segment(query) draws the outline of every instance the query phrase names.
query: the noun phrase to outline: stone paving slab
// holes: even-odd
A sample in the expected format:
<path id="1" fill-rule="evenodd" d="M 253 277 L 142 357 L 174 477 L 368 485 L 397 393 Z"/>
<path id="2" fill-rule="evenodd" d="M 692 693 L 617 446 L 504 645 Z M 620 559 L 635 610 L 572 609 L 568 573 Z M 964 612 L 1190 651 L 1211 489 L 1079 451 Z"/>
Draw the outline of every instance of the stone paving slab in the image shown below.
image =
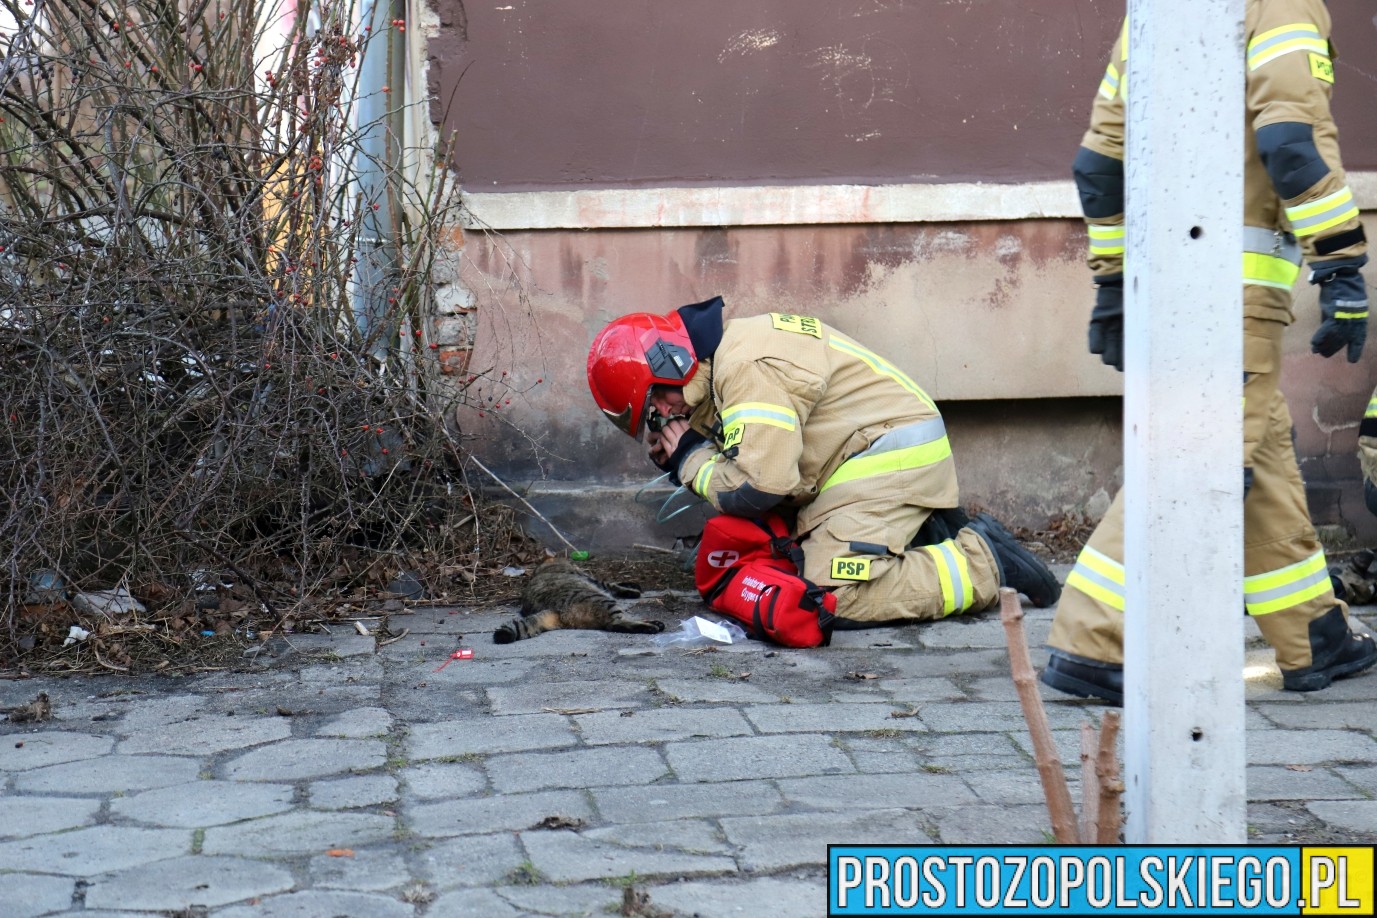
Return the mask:
<path id="1" fill-rule="evenodd" d="M 368 770 L 382 766 L 387 755 L 383 742 L 373 740 L 299 739 L 287 740 L 242 754 L 226 762 L 221 771 L 226 779 L 238 781 L 289 781 L 322 777 L 358 770 Z"/>
<path id="2" fill-rule="evenodd" d="M 658 742 L 706 737 L 722 737 L 752 734 L 752 726 L 737 710 L 729 708 L 700 708 L 669 707 L 634 712 L 629 716 L 624 713 L 599 713 L 575 716 L 574 720 L 584 741 L 593 745 Z"/>
<path id="3" fill-rule="evenodd" d="M 518 836 L 512 833 L 469 836 L 431 844 L 419 857 L 423 875 L 434 889 L 446 890 L 458 887 L 491 886 L 506 882 L 526 859 Z"/>
<path id="4" fill-rule="evenodd" d="M 0 840 L 20 838 L 46 834 L 93 824 L 101 805 L 100 799 L 87 799 L 37 796 L 16 796 L 0 805 Z"/>
<path id="5" fill-rule="evenodd" d="M 383 708 L 370 707 L 352 709 L 336 716 L 315 731 L 315 735 L 321 737 L 352 738 L 364 738 L 385 736 L 390 730 L 392 723 L 392 715 Z"/>
<path id="6" fill-rule="evenodd" d="M 586 821 L 593 816 L 586 794 L 578 791 L 544 791 L 535 793 L 473 798 L 415 805 L 407 810 L 407 823 L 417 835 L 429 837 L 446 837 L 528 829 L 551 817 L 562 817 Z"/>
<path id="7" fill-rule="evenodd" d="M 854 772 L 854 767 L 845 754 L 826 737 L 815 733 L 786 736 L 743 737 L 667 744 L 665 753 L 676 776 L 683 782 L 709 782 L 771 777 L 789 777 Z"/>
<path id="8" fill-rule="evenodd" d="M 349 809 L 394 803 L 399 797 L 398 779 L 390 775 L 362 775 L 353 777 L 315 782 L 310 785 L 308 792 L 311 806 L 317 809 L 338 810 Z"/>
<path id="9" fill-rule="evenodd" d="M 116 751 L 127 754 L 156 753 L 176 755 L 201 756 L 256 746 L 289 737 L 292 733 L 290 721 L 283 717 L 231 716 L 209 715 L 166 724 L 139 728 L 124 722 L 118 730 L 128 737 L 119 743 Z"/>
<path id="10" fill-rule="evenodd" d="M 659 850 L 670 849 L 690 853 L 716 854 L 729 853 L 729 847 L 715 826 L 707 820 L 684 819 L 665 822 L 636 823 L 581 830 L 581 836 L 596 841 L 602 841 L 630 848 L 643 848 Z"/>
<path id="11" fill-rule="evenodd" d="M 424 764 L 402 769 L 398 773 L 409 795 L 424 800 L 465 797 L 488 789 L 486 776 L 481 769 L 471 764 L 439 762 L 429 762 Z"/>
<path id="12" fill-rule="evenodd" d="M 637 788 L 592 789 L 591 793 L 599 812 L 611 823 L 655 822 L 694 817 L 708 818 L 735 815 L 762 815 L 780 811 L 786 805 L 783 796 L 774 784 L 762 781 L 736 781 L 724 783 L 686 784 L 662 784 L 651 787 Z"/>
<path id="13" fill-rule="evenodd" d="M 328 889 L 341 889 L 359 891 L 379 891 L 403 886 L 411 880 L 411 874 L 402 855 L 398 852 L 377 847 L 351 848 L 352 854 L 345 856 L 322 854 L 311 857 L 307 864 L 307 871 L 313 886 Z"/>
<path id="14" fill-rule="evenodd" d="M 37 875 L 33 874 L 7 873 L 0 880 L 3 885 L 5 907 L 9 918 L 36 918 L 41 915 L 48 915 L 65 909 L 72 904 L 75 881 L 67 877 Z"/>
<path id="15" fill-rule="evenodd" d="M 147 825 L 174 828 L 202 828 L 285 812 L 294 808 L 294 792 L 290 786 L 278 784 L 250 785 L 216 781 L 200 781 L 159 788 L 112 800 L 109 807 L 112 816 Z"/>
<path id="16" fill-rule="evenodd" d="M 27 771 L 70 762 L 96 758 L 109 752 L 115 741 L 110 737 L 58 731 L 33 731 L 17 732 L 3 731 L 0 743 L 0 772 Z"/>
<path id="17" fill-rule="evenodd" d="M 573 745 L 578 741 L 567 717 L 553 714 L 532 714 L 509 718 L 497 718 L 458 723 L 419 724 L 412 727 L 406 745 L 408 758 L 417 761 L 463 755 L 513 752 Z"/>
<path id="18" fill-rule="evenodd" d="M 411 621 L 413 634 L 373 654 L 352 630 L 266 651 L 244 671 L 171 678 L 0 680 L 0 704 L 21 704 L 43 689 L 55 703 L 54 721 L 0 731 L 0 870 L 5 882 L 0 917 L 133 918 L 207 905 L 209 918 L 442 918 L 448 916 L 604 915 L 620 910 L 621 883 L 632 882 L 673 915 L 820 915 L 826 843 L 1046 844 L 1051 827 L 996 620 L 989 615 L 846 635 L 827 649 L 795 650 L 748 642 L 710 654 L 660 650 L 639 637 L 559 631 L 501 648 L 488 644 L 488 632 L 512 614 L 510 607 L 466 616 L 428 608 L 390 617 L 394 634 Z M 1256 643 L 1247 650 L 1249 840 L 1288 843 L 1377 842 L 1377 675 L 1346 680 L 1314 696 L 1281 692 L 1270 649 Z M 1074 799 L 1079 795 L 1079 727 L 1104 709 L 1048 691 L 1043 696 Z M 476 655 L 436 671 L 460 638 Z M 1029 609 L 1030 632 L 1047 628 L 1051 612 Z"/>
<path id="19" fill-rule="evenodd" d="M 623 890 L 616 885 L 603 883 L 589 883 L 558 886 L 510 886 L 500 887 L 495 891 L 505 903 L 525 914 L 576 916 L 580 918 L 598 918 L 619 913 L 623 897 Z"/>
<path id="20" fill-rule="evenodd" d="M 670 909 L 681 915 L 692 915 L 698 918 L 741 918 L 745 916 L 787 916 L 791 918 L 822 918 L 826 913 L 827 892 L 825 884 L 819 881 L 766 877 L 741 882 L 701 880 L 655 886 L 647 890 L 655 907 Z"/>
<path id="21" fill-rule="evenodd" d="M 485 764 L 491 783 L 497 793 L 508 793 L 561 788 L 652 784 L 669 774 L 662 755 L 655 749 L 632 747 L 583 749 L 556 752 L 520 753 L 491 757 Z"/>
<path id="22" fill-rule="evenodd" d="M 700 702 L 726 704 L 764 702 L 771 703 L 779 701 L 779 696 L 749 683 L 720 680 L 699 680 L 668 678 L 655 679 L 660 691 L 671 700 L 686 702 Z"/>
<path id="23" fill-rule="evenodd" d="M 738 864 L 730 857 L 649 850 L 629 850 L 617 845 L 596 841 L 569 831 L 523 833 L 522 840 L 531 861 L 543 877 L 557 883 L 626 877 L 634 873 L 638 877 L 673 876 L 699 876 L 735 873 Z"/>
<path id="24" fill-rule="evenodd" d="M 290 854 L 312 854 L 333 849 L 349 849 L 393 836 L 396 828 L 394 819 L 383 815 L 295 811 L 291 813 L 207 829 L 204 834 L 202 853 L 239 855 L 253 857 Z"/>
<path id="25" fill-rule="evenodd" d="M 518 908 L 492 890 L 484 889 L 469 890 L 463 889 L 444 894 L 435 899 L 427 908 L 426 913 L 427 918 L 527 918 L 531 913 Z"/>
<path id="26" fill-rule="evenodd" d="M 89 877 L 188 854 L 192 845 L 191 831 L 134 827 L 98 826 L 0 843 L 0 864 L 4 869 Z"/>
<path id="27" fill-rule="evenodd" d="M 1252 801 L 1285 800 L 1325 800 L 1360 799 L 1365 795 L 1361 788 L 1330 769 L 1301 765 L 1288 768 L 1275 766 L 1252 766 L 1247 769 L 1246 781 L 1248 799 Z"/>
<path id="28" fill-rule="evenodd" d="M 194 856 L 167 860 L 122 871 L 92 883 L 86 890 L 85 902 L 89 907 L 99 908 L 171 911 L 197 906 L 218 906 L 290 890 L 295 885 L 289 870 L 266 863 L 235 858 Z"/>
<path id="29" fill-rule="evenodd" d="M 613 709 L 646 707 L 652 703 L 653 697 L 649 686 L 644 683 L 613 679 L 573 682 L 545 682 L 488 688 L 487 692 L 493 714 L 531 714 L 564 709 Z"/>
<path id="30" fill-rule="evenodd" d="M 1350 801 L 1312 801 L 1307 804 L 1307 809 L 1326 823 L 1339 829 L 1371 835 L 1377 832 L 1377 800 L 1352 800 Z"/>
<path id="31" fill-rule="evenodd" d="M 1377 741 L 1367 734 L 1349 731 L 1325 729 L 1277 730 L 1268 732 L 1266 743 L 1252 742 L 1248 744 L 1247 754 L 1249 765 L 1277 764 L 1281 765 L 1368 761 L 1377 760 Z"/>
<path id="32" fill-rule="evenodd" d="M 882 704 L 835 703 L 831 704 L 798 704 L 763 706 L 749 706 L 743 709 L 743 713 L 761 733 L 821 733 L 924 732 L 928 727 L 917 717 L 893 718 L 890 714 L 899 709 Z"/>
<path id="33" fill-rule="evenodd" d="M 928 814 L 935 828 L 935 838 L 946 844 L 1010 844 L 1039 845 L 1052 843 L 1051 823 L 1045 805 L 1040 803 L 1036 805 L 975 806 L 933 811 Z"/>
<path id="34" fill-rule="evenodd" d="M 143 756 L 107 755 L 100 758 L 65 763 L 32 770 L 16 776 L 14 783 L 16 790 L 35 793 L 71 794 L 71 795 L 129 793 L 176 784 L 183 784 L 196 779 L 201 768 L 196 759 L 148 755 Z"/>
<path id="35" fill-rule="evenodd" d="M 882 838 L 897 844 L 925 844 L 933 841 L 922 829 L 910 811 L 892 808 L 856 812 L 832 812 L 753 817 L 722 818 L 721 823 L 728 840 L 739 847 L 738 859 L 745 870 L 759 872 L 802 866 L 825 866 L 827 844 L 853 844 L 867 839 Z"/>
<path id="36" fill-rule="evenodd" d="M 391 897 L 373 893 L 308 890 L 265 898 L 258 904 L 232 907 L 216 913 L 217 918 L 320 918 L 324 916 L 366 916 L 370 918 L 415 918 L 415 907 Z"/>
<path id="37" fill-rule="evenodd" d="M 918 772 L 910 773 L 816 777 L 782 780 L 778 782 L 781 793 L 789 803 L 813 810 L 885 809 L 900 807 L 918 810 L 934 806 L 979 802 L 979 798 L 959 776 Z"/>

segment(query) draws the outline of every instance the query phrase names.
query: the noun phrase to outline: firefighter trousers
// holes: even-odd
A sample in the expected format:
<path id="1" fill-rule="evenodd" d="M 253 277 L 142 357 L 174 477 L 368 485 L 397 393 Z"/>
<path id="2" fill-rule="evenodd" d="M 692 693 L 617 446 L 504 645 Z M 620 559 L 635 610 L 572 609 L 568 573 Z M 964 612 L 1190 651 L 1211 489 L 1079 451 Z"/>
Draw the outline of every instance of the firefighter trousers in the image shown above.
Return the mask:
<path id="1" fill-rule="evenodd" d="M 1308 623 L 1337 605 L 1348 610 L 1333 594 L 1324 553 L 1311 522 L 1291 436 L 1291 416 L 1278 386 L 1280 323 L 1275 324 L 1275 349 L 1262 372 L 1250 373 L 1245 384 L 1245 461 L 1252 481 L 1244 500 L 1244 605 L 1275 652 L 1277 665 L 1285 671 L 1312 665 Z M 1122 665 L 1124 592 L 1122 491 L 1078 557 L 1059 604 L 1048 641 L 1054 649 L 1092 661 Z M 1245 361 L 1257 352 L 1258 340 L 1245 346 Z"/>
<path id="2" fill-rule="evenodd" d="M 836 621 L 839 628 L 877 626 L 884 623 L 927 621 L 990 607 L 998 600 L 999 567 L 987 543 L 972 530 L 966 527 L 936 544 L 907 548 L 933 509 L 895 500 L 905 489 L 885 483 L 882 476 L 829 490 L 800 514 L 800 542 L 805 558 L 803 576 L 831 590 L 837 597 Z"/>

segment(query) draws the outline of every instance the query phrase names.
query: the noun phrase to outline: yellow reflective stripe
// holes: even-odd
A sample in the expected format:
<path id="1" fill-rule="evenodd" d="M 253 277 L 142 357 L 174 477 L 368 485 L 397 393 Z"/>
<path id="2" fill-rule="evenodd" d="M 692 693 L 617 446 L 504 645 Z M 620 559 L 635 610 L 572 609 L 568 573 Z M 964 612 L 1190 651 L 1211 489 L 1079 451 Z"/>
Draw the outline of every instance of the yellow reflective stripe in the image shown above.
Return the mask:
<path id="1" fill-rule="evenodd" d="M 924 550 L 932 556 L 938 579 L 943 602 L 943 617 L 950 615 L 955 609 L 954 595 L 951 572 L 943 555 L 935 545 L 923 546 Z"/>
<path id="2" fill-rule="evenodd" d="M 1250 576 L 1244 578 L 1244 598 L 1248 614 L 1256 616 L 1294 607 L 1309 600 L 1325 594 L 1331 587 L 1325 556 L 1322 550 L 1302 561 L 1273 571 Z"/>
<path id="3" fill-rule="evenodd" d="M 1335 311 L 1334 318 L 1342 320 L 1366 319 L 1368 316 L 1368 310 L 1360 311 Z"/>
<path id="4" fill-rule="evenodd" d="M 943 599 L 943 617 L 971 608 L 974 601 L 974 589 L 970 579 L 968 562 L 963 552 L 958 548 L 952 539 L 940 543 L 921 547 L 933 558 Z"/>
<path id="5" fill-rule="evenodd" d="M 715 457 L 704 464 L 696 475 L 692 485 L 692 489 L 697 495 L 706 499 L 708 494 L 708 488 L 710 480 L 712 476 L 717 458 Z"/>
<path id="6" fill-rule="evenodd" d="M 863 478 L 932 465 L 951 456 L 949 439 L 945 435 L 936 440 L 906 448 L 869 455 L 862 454 L 844 462 L 821 487 L 819 493 L 837 485 Z"/>
<path id="7" fill-rule="evenodd" d="M 1286 208 L 1286 213 L 1295 234 L 1299 237 L 1310 236 L 1357 217 L 1359 212 L 1350 189 L 1346 186 L 1342 189 L 1316 201 L 1294 207 Z"/>
<path id="8" fill-rule="evenodd" d="M 1112 62 L 1107 67 L 1107 68 L 1098 90 L 1098 94 L 1107 99 L 1113 99 L 1117 93 L 1120 82 L 1119 72 Z"/>
<path id="9" fill-rule="evenodd" d="M 721 415 L 725 431 L 749 423 L 760 423 L 791 431 L 797 429 L 797 415 L 790 407 L 766 403 L 743 403 L 725 407 Z"/>
<path id="10" fill-rule="evenodd" d="M 1073 569 L 1067 576 L 1066 587 L 1072 587 L 1112 608 L 1121 612 L 1125 610 L 1125 577 L 1123 565 L 1087 545 L 1081 552 Z"/>
<path id="11" fill-rule="evenodd" d="M 1329 53 L 1329 45 L 1315 25 L 1310 23 L 1291 23 L 1255 36 L 1248 46 L 1247 65 L 1250 72 L 1286 54 L 1298 51 L 1304 51 L 1318 53 L 1327 57 Z"/>
<path id="12" fill-rule="evenodd" d="M 936 409 L 935 404 L 926 392 L 901 371 L 894 367 L 882 358 L 857 344 L 834 335 L 829 338 L 829 346 L 859 359 L 878 374 L 892 379 L 908 392 L 914 395 L 931 408 Z"/>
<path id="13" fill-rule="evenodd" d="M 1374 396 L 1370 401 L 1367 407 L 1365 415 L 1368 418 L 1377 417 L 1377 396 Z"/>
<path id="14" fill-rule="evenodd" d="M 1121 225 L 1103 225 L 1091 224 L 1086 227 L 1090 241 L 1090 252 L 1095 255 L 1124 254 L 1125 227 Z"/>
<path id="15" fill-rule="evenodd" d="M 1243 283 L 1288 290 L 1293 287 L 1300 273 L 1300 266 L 1284 258 L 1252 252 L 1244 252 L 1243 257 Z"/>

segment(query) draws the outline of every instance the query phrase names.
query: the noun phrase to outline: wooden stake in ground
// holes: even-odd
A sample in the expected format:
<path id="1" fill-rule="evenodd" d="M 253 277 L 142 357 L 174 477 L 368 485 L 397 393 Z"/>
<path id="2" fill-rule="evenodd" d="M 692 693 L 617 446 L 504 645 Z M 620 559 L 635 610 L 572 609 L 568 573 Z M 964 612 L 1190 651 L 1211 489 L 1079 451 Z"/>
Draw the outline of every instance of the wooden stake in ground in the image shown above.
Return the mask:
<path id="1" fill-rule="evenodd" d="M 1095 771 L 1099 795 L 1096 837 L 1092 840 L 1099 844 L 1118 844 L 1122 819 L 1121 799 L 1125 788 L 1120 776 L 1116 747 L 1121 715 L 1118 710 L 1106 710 L 1102 720 Z M 1085 839 L 1088 843 L 1092 838 L 1086 835 Z"/>
<path id="2" fill-rule="evenodd" d="M 1087 843 L 1094 841 L 1098 835 L 1100 813 L 1101 793 L 1097 770 L 1099 751 L 1099 738 L 1092 723 L 1088 721 L 1082 724 L 1080 732 L 1081 790 L 1080 838 Z"/>
<path id="3" fill-rule="evenodd" d="M 1046 715 L 1036 684 L 1036 675 L 1031 662 L 1023 626 L 1024 615 L 1016 592 L 1008 588 L 1000 588 L 1001 620 L 1005 629 L 1013 678 L 1027 723 L 1056 841 L 1063 844 L 1075 844 L 1079 842 L 1075 813 L 1063 769 L 1054 744 Z"/>

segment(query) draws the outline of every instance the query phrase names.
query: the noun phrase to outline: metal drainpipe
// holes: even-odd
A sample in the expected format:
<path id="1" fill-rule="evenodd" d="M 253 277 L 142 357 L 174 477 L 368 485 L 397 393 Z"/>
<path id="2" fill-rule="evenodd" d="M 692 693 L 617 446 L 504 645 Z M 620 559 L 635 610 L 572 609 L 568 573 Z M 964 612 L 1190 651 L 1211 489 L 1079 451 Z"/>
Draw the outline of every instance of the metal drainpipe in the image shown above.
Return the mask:
<path id="1" fill-rule="evenodd" d="M 391 170 L 400 168 L 398 123 L 401 118 L 401 106 L 392 106 L 391 94 L 382 91 L 385 86 L 399 93 L 404 85 L 391 77 L 405 56 L 404 43 L 396 41 L 398 34 L 390 25 L 396 17 L 394 0 L 365 0 L 359 22 L 371 26 L 370 38 L 361 60 L 357 112 L 360 140 L 356 163 L 357 180 L 363 203 L 362 229 L 355 275 L 354 312 L 358 329 L 365 337 L 375 336 L 370 354 L 381 362 L 394 347 L 398 329 L 381 327 L 387 313 L 388 291 L 396 274 L 394 199 L 389 192 Z"/>

